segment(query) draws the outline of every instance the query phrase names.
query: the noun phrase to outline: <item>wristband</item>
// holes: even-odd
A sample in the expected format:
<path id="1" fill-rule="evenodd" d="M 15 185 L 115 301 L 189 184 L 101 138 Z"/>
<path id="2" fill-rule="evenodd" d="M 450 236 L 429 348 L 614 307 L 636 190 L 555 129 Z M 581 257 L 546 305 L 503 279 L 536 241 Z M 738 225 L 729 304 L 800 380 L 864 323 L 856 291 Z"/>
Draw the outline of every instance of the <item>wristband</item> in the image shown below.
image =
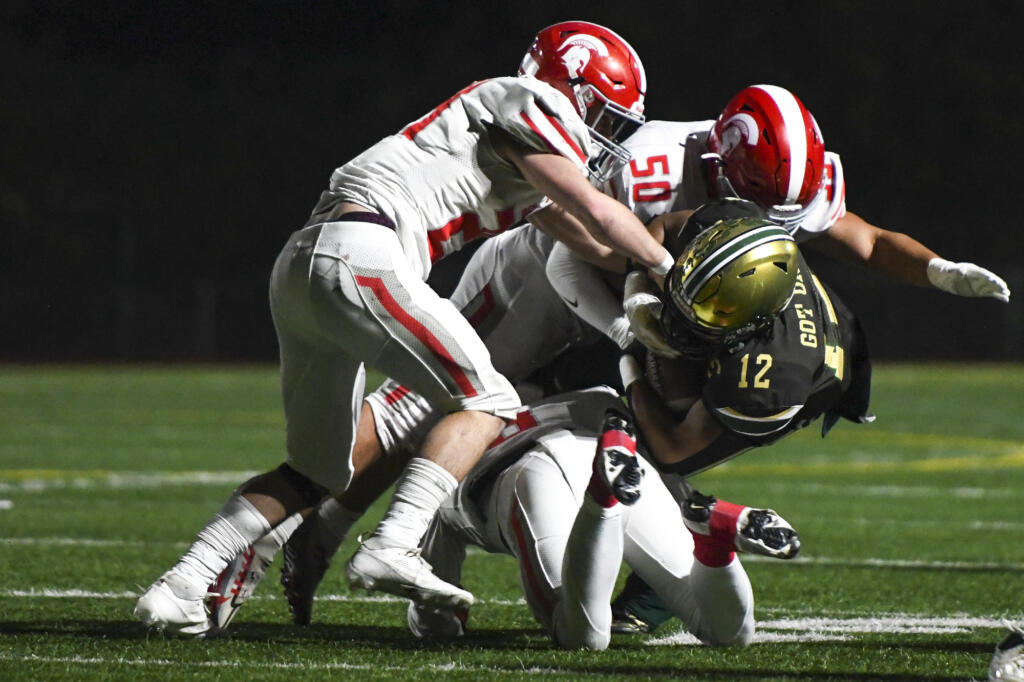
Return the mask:
<path id="1" fill-rule="evenodd" d="M 665 249 L 665 254 L 661 262 L 656 266 L 649 268 L 652 273 L 658 276 L 664 277 L 669 271 L 675 263 L 675 260 L 669 252 Z"/>
<path id="2" fill-rule="evenodd" d="M 624 390 L 628 393 L 631 385 L 643 377 L 643 372 L 639 362 L 634 356 L 627 354 L 620 357 L 619 366 L 620 377 L 622 381 Z"/>

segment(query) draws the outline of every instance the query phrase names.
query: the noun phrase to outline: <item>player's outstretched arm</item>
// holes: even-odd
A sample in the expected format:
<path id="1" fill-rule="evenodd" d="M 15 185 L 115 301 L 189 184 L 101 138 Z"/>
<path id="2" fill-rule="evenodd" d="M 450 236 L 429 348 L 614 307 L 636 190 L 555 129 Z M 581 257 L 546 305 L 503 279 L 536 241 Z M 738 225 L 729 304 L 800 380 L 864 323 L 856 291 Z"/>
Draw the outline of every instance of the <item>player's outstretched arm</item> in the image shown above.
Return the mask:
<path id="1" fill-rule="evenodd" d="M 992 297 L 1007 303 L 1010 293 L 1006 283 L 997 275 L 972 263 L 955 263 L 944 259 L 927 247 L 908 235 L 880 228 L 869 223 L 856 214 L 848 212 L 819 238 L 808 243 L 816 249 L 847 261 L 864 265 L 902 282 L 923 287 L 933 286 L 951 294 L 973 297 Z"/>

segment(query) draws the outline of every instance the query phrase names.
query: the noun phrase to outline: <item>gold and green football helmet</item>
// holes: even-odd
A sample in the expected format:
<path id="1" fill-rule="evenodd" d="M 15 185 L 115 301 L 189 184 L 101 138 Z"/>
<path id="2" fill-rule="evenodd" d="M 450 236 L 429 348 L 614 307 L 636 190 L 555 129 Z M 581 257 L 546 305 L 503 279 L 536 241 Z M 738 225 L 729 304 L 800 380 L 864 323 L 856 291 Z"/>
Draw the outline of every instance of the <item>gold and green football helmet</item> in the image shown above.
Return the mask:
<path id="1" fill-rule="evenodd" d="M 677 260 L 665 281 L 666 303 L 662 323 L 669 341 L 689 355 L 704 355 L 717 348 L 732 346 L 767 327 L 789 303 L 793 295 L 797 274 L 798 249 L 792 236 L 782 227 L 762 217 L 735 217 L 717 221 L 695 237 Z"/>

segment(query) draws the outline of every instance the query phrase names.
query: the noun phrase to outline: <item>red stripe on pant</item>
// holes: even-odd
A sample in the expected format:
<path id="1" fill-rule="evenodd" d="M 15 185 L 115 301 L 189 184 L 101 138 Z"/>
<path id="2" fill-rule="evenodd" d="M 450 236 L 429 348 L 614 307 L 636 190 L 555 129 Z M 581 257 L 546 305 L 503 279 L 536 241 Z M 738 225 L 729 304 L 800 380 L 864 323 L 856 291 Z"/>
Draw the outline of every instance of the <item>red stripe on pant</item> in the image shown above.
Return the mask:
<path id="1" fill-rule="evenodd" d="M 550 621 L 553 614 L 553 609 L 542 579 L 537 575 L 537 571 L 532 560 L 534 556 L 532 552 L 533 548 L 528 540 L 519 515 L 520 509 L 518 500 L 514 500 L 510 515 L 510 520 L 517 544 L 519 562 L 526 576 L 527 586 L 535 597 L 536 603 L 540 604 Z"/>
<path id="2" fill-rule="evenodd" d="M 465 397 L 477 396 L 477 391 L 461 368 L 436 336 L 421 323 L 401 307 L 391 294 L 384 283 L 380 278 L 363 276 L 355 276 L 358 285 L 369 288 L 387 312 L 429 349 L 456 383 Z"/>

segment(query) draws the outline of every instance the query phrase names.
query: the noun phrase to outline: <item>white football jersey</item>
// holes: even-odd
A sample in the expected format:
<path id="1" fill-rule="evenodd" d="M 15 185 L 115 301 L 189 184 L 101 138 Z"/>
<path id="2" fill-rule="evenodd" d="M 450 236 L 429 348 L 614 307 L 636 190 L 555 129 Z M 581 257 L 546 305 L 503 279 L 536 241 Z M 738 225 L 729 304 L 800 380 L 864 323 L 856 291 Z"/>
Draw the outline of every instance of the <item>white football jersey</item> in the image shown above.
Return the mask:
<path id="1" fill-rule="evenodd" d="M 649 121 L 622 144 L 630 152 L 632 159 L 604 189 L 610 195 L 626 205 L 645 223 L 664 213 L 697 208 L 709 198 L 700 155 L 707 153 L 706 140 L 715 120 L 692 122 Z M 826 151 L 825 160 L 825 184 L 811 203 L 810 209 L 804 220 L 787 227 L 798 243 L 826 231 L 845 214 L 845 185 L 839 156 Z"/>
<path id="2" fill-rule="evenodd" d="M 658 215 L 674 211 L 697 208 L 706 199 L 706 190 L 703 196 L 690 200 L 683 191 L 684 167 L 700 169 L 698 165 L 688 162 L 686 144 L 687 139 L 693 134 L 704 134 L 704 140 L 714 124 L 714 120 L 693 122 L 648 121 L 623 143 L 632 158 L 610 182 L 605 192 L 628 207 L 645 224 Z"/>
<path id="3" fill-rule="evenodd" d="M 436 261 L 477 238 L 496 234 L 521 222 L 544 198 L 513 166 L 499 156 L 490 140 L 489 129 L 499 128 L 531 149 L 559 154 L 571 160 L 585 176 L 591 147 L 588 129 L 568 98 L 541 80 L 526 76 L 496 78 L 472 83 L 431 112 L 380 142 L 333 172 L 329 190 L 322 194 L 309 223 L 328 220 L 336 204 L 346 201 L 366 206 L 393 220 L 404 251 L 413 267 L 425 278 Z"/>

